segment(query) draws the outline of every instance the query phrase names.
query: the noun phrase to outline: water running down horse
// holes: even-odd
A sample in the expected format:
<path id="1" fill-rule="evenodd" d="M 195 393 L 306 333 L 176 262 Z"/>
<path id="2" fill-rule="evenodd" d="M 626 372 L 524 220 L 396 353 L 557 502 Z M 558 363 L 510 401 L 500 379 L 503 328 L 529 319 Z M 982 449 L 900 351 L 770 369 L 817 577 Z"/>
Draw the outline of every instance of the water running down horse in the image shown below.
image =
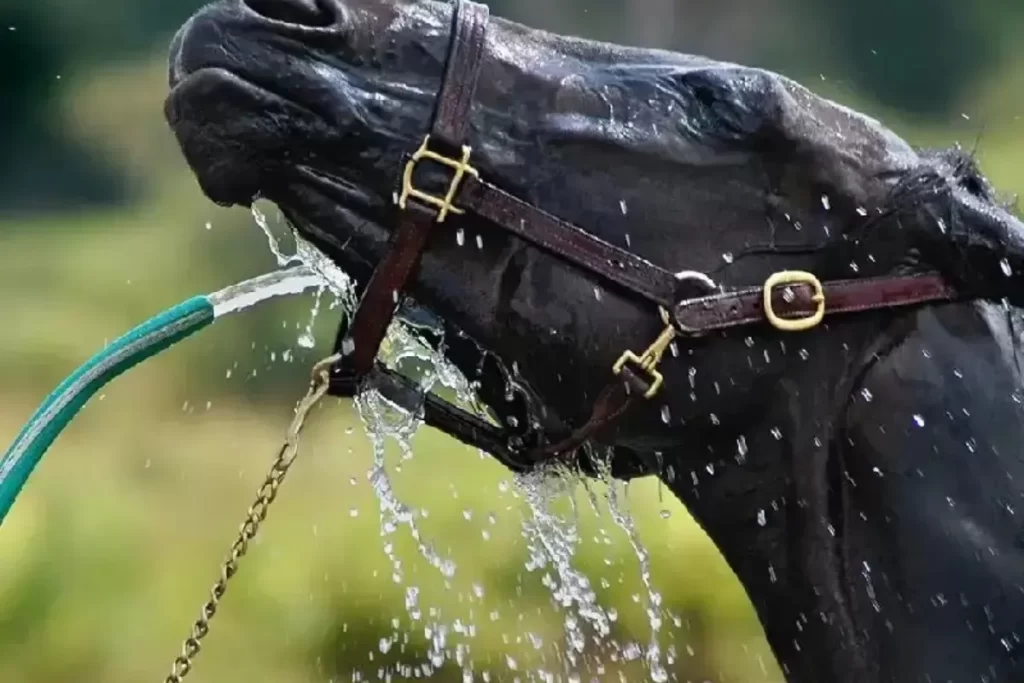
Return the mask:
<path id="1" fill-rule="evenodd" d="M 223 0 L 197 13 L 178 33 L 172 47 L 167 117 L 206 195 L 223 204 L 247 204 L 258 194 L 276 203 L 294 226 L 362 284 L 365 324 L 355 323 L 348 373 L 365 373 L 381 317 L 387 322 L 397 290 L 444 320 L 448 357 L 480 385 L 479 396 L 525 441 L 554 443 L 587 420 L 625 350 L 642 351 L 664 328 L 656 305 L 675 308 L 675 347 L 657 367 L 665 386 L 589 439 L 608 449 L 616 476 L 659 475 L 703 525 L 745 586 L 786 675 L 791 682 L 1004 681 L 1020 676 L 1019 635 L 1024 613 L 1024 570 L 1015 511 L 1024 488 L 1020 451 L 1022 382 L 1015 325 L 1023 294 L 1024 226 L 1002 206 L 969 157 L 957 150 L 916 151 L 878 122 L 823 99 L 778 74 L 681 54 L 604 44 L 536 31 L 485 13 L 424 0 Z M 813 273 L 821 282 L 883 280 L 930 272 L 928 305 L 886 310 L 878 296 L 864 313 L 829 315 L 818 326 L 794 334 L 767 326 L 756 299 L 769 276 L 784 269 Z M 686 269 L 708 274 L 722 294 L 755 287 L 746 299 L 729 298 L 756 319 L 753 325 L 689 336 L 679 311 L 700 312 L 689 301 L 707 293 L 698 280 L 641 292 L 629 274 L 640 259 L 670 273 Z M 433 139 L 451 167 L 417 168 L 416 182 L 401 182 L 409 154 L 419 148 L 433 121 Z M 814 290 L 800 285 L 776 290 L 787 315 L 815 313 Z M 581 227 L 588 235 L 559 251 L 547 215 Z M 521 403 L 505 402 L 503 369 L 514 367 L 527 390 Z M 505 199 L 482 186 L 490 185 L 544 216 Z M 774 511 L 761 525 L 754 518 L 761 509 Z M 424 188 L 439 202 L 406 192 Z M 581 468 L 596 466 L 577 451 Z"/>

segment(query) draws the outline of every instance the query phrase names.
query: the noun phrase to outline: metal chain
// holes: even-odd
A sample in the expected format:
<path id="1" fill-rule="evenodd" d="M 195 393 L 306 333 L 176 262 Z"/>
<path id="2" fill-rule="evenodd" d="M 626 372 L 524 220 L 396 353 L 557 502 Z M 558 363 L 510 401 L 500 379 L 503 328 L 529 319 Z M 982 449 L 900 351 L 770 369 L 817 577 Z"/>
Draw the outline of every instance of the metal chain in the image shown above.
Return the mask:
<path id="1" fill-rule="evenodd" d="M 318 362 L 313 369 L 309 391 L 297 406 L 294 417 L 288 429 L 284 443 L 264 482 L 260 487 L 226 559 L 221 566 L 220 576 L 211 588 L 209 600 L 203 605 L 200 616 L 193 624 L 190 635 L 184 640 L 180 654 L 175 659 L 165 683 L 181 683 L 192 669 L 193 661 L 200 651 L 202 641 L 209 632 L 210 622 L 215 615 L 226 590 L 228 581 L 236 574 L 240 561 L 248 551 L 250 542 L 256 535 L 278 493 L 279 488 L 298 453 L 298 440 L 308 413 L 328 391 L 330 366 L 339 358 L 335 355 Z"/>

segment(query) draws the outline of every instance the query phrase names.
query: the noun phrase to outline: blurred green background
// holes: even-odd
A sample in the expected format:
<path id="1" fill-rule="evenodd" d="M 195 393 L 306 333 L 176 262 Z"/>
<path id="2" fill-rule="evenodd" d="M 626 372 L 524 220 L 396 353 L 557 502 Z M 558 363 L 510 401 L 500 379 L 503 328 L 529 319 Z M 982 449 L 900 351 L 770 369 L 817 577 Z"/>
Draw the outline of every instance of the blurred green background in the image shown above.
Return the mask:
<path id="1" fill-rule="evenodd" d="M 85 409 L 42 464 L 0 533 L 0 680 L 21 683 L 161 681 L 272 458 L 311 364 L 328 351 L 335 315 L 323 309 L 316 319 L 317 347 L 305 350 L 296 341 L 311 319 L 311 295 L 273 303 L 225 321 L 124 377 Z M 248 211 L 219 209 L 203 199 L 162 120 L 166 47 L 172 31 L 199 5 L 198 0 L 1 0 L 0 25 L 0 441 L 7 443 L 48 390 L 106 341 L 175 302 L 275 267 L 265 241 Z M 538 669 L 563 672 L 564 621 L 576 611 L 556 605 L 542 578 L 552 567 L 530 572 L 522 525 L 531 512 L 502 468 L 435 432 L 420 430 L 408 463 L 389 450 L 390 469 L 400 500 L 419 512 L 422 537 L 459 567 L 449 586 L 419 554 L 406 527 L 382 539 L 378 505 L 367 480 L 369 443 L 350 404 L 330 400 L 316 412 L 302 454 L 263 533 L 230 591 L 191 681 L 307 683 L 378 679 L 378 671 L 425 663 L 435 622 L 448 624 L 448 647 L 466 646 L 475 671 L 496 680 L 534 680 Z M 1024 185 L 1024 171 L 1017 162 L 1024 150 L 1024 48 L 1014 39 L 1024 27 L 1024 3 L 1005 0 L 501 0 L 492 11 L 552 30 L 699 53 L 777 69 L 832 97 L 878 116 L 917 144 L 960 144 L 973 150 L 1009 202 Z M 748 682 L 782 680 L 742 591 L 709 542 L 676 502 L 652 481 L 628 486 L 625 504 L 650 555 L 653 585 L 663 598 L 660 640 L 674 681 Z M 648 600 L 635 551 L 605 508 L 596 515 L 577 486 L 580 543 L 573 562 L 590 581 L 601 605 L 617 614 L 609 644 L 590 647 L 579 671 L 582 680 L 642 679 L 645 671 L 632 646 L 649 642 Z M 422 618 L 414 620 L 404 604 L 409 587 L 418 587 Z M 396 584 L 384 548 L 391 541 L 404 575 Z M 448 662 L 433 678 L 461 681 L 461 668 Z M 409 668 L 391 680 L 423 677 Z M 571 518 L 566 495 L 557 508 Z"/>

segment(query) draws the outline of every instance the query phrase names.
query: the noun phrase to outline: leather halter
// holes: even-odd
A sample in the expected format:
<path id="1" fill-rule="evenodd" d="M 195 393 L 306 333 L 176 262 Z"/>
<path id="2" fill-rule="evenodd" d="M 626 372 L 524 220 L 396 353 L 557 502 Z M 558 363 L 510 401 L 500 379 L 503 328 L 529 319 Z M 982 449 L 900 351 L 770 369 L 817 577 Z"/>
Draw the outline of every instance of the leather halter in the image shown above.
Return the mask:
<path id="1" fill-rule="evenodd" d="M 762 286 L 679 300 L 680 281 L 702 274 L 673 273 L 562 220 L 488 182 L 471 163 L 470 112 L 486 44 L 487 7 L 469 0 L 455 0 L 449 49 L 429 134 L 406 162 L 400 180 L 398 229 L 392 234 L 388 252 L 375 269 L 354 314 L 350 328 L 340 327 L 335 350 L 344 355 L 333 369 L 330 394 L 351 398 L 362 380 L 369 378 L 384 396 L 407 409 L 422 409 L 425 422 L 468 444 L 490 453 L 509 467 L 521 471 L 552 457 L 569 455 L 638 402 L 655 396 L 663 386 L 658 364 L 675 335 L 693 335 L 766 322 L 783 331 L 801 331 L 817 326 L 824 316 L 953 300 L 957 293 L 936 273 L 821 282 L 812 274 L 800 271 L 777 272 Z M 583 270 L 626 290 L 661 312 L 665 331 L 640 355 L 626 350 L 610 370 L 610 380 L 595 402 L 588 422 L 560 440 L 527 446 L 520 438 L 435 396 L 422 396 L 413 383 L 374 360 L 397 307 L 398 297 L 409 285 L 432 232 L 452 215 L 473 214 Z M 434 196 L 413 186 L 414 170 L 425 160 L 448 167 L 452 176 L 445 196 Z"/>

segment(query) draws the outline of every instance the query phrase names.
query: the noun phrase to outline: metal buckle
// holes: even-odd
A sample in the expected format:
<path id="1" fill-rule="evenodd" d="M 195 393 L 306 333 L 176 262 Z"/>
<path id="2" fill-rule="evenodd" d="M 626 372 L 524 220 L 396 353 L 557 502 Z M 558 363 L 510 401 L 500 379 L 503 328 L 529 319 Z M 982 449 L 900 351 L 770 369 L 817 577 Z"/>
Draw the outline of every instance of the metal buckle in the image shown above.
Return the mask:
<path id="1" fill-rule="evenodd" d="M 644 395 L 645 399 L 653 398 L 664 384 L 664 376 L 656 369 L 662 359 L 664 353 L 676 336 L 677 332 L 671 323 L 668 311 L 663 308 L 659 309 L 666 326 L 654 342 L 639 356 L 629 350 L 625 351 L 614 364 L 612 369 L 616 376 L 620 375 L 627 362 L 637 366 L 649 379 L 650 387 Z"/>
<path id="2" fill-rule="evenodd" d="M 403 173 L 402 190 L 397 204 L 402 210 L 406 210 L 408 198 L 412 197 L 438 209 L 437 222 L 442 224 L 449 213 L 463 214 L 464 210 L 455 207 L 452 202 L 462 180 L 466 174 L 479 178 L 479 172 L 468 163 L 471 153 L 471 147 L 463 145 L 461 159 L 450 158 L 429 150 L 430 137 L 428 134 L 406 165 Z M 413 173 L 418 162 L 425 159 L 431 160 L 453 169 L 454 173 L 445 197 L 436 197 L 413 187 Z"/>
<path id="3" fill-rule="evenodd" d="M 822 321 L 825 311 L 825 298 L 822 284 L 814 274 L 803 271 L 782 271 L 772 274 L 765 282 L 763 288 L 763 302 L 765 314 L 771 325 L 780 331 L 802 331 L 810 329 L 816 326 Z M 772 300 L 773 290 L 779 285 L 804 284 L 809 285 L 815 290 L 811 300 L 817 304 L 817 308 L 813 314 L 802 318 L 790 319 L 781 318 L 774 310 Z"/>

